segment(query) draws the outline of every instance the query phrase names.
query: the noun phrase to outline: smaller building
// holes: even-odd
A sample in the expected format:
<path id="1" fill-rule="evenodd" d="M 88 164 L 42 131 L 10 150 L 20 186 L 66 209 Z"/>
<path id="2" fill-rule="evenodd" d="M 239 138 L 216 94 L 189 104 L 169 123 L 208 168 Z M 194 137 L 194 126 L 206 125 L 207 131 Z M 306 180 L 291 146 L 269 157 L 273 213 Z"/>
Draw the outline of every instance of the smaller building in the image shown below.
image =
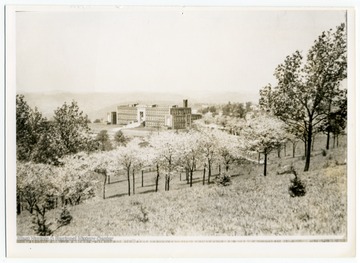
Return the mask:
<path id="1" fill-rule="evenodd" d="M 117 112 L 111 112 L 107 113 L 107 123 L 110 124 L 117 124 Z"/>

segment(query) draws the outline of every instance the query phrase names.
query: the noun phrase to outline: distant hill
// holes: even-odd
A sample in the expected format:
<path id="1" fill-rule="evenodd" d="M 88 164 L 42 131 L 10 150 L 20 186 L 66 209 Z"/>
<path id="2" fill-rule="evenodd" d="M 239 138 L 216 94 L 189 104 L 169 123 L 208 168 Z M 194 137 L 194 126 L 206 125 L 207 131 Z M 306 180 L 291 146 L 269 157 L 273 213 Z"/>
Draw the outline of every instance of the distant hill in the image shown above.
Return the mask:
<path id="1" fill-rule="evenodd" d="M 105 119 L 107 112 L 114 111 L 117 105 L 134 103 L 147 104 L 174 105 L 181 105 L 184 98 L 189 99 L 189 106 L 195 103 L 210 104 L 226 103 L 230 101 L 233 102 L 242 102 L 251 101 L 257 103 L 258 99 L 258 92 L 247 94 L 233 92 L 198 94 L 183 95 L 174 93 L 137 92 L 125 93 L 79 93 L 57 92 L 48 92 L 46 93 L 25 93 L 24 95 L 27 102 L 32 108 L 37 107 L 42 112 L 45 117 L 50 118 L 53 116 L 54 110 L 64 104 L 64 102 L 70 103 L 73 99 L 77 102 L 81 110 L 89 116 L 90 120 L 101 119 L 101 118 Z"/>

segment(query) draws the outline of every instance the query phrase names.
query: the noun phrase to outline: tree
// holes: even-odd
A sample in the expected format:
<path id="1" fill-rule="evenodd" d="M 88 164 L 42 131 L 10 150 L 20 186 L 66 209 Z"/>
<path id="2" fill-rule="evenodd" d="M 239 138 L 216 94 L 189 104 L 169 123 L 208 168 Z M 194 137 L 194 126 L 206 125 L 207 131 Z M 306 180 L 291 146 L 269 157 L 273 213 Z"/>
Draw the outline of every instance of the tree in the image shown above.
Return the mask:
<path id="1" fill-rule="evenodd" d="M 234 162 L 235 160 L 243 158 L 242 154 L 241 145 L 241 141 L 239 137 L 234 135 L 228 134 L 227 132 L 216 130 L 218 131 L 214 131 L 215 138 L 218 143 L 217 147 L 217 152 L 218 160 L 224 165 L 226 173 L 227 172 L 228 172 L 230 168 L 230 164 Z"/>
<path id="2" fill-rule="evenodd" d="M 32 152 L 30 158 L 33 162 L 40 163 L 52 164 L 57 166 L 62 163 L 58 160 L 65 154 L 66 150 L 63 144 L 59 133 L 58 133 L 54 123 L 48 121 L 44 121 L 41 123 L 41 127 L 39 127 L 38 137 L 36 145 L 33 147 Z"/>
<path id="3" fill-rule="evenodd" d="M 17 164 L 17 170 L 16 174 L 17 178 L 16 182 L 17 190 L 17 195 L 19 195 L 19 202 L 24 201 L 26 204 L 26 209 L 32 214 L 37 208 L 42 210 L 42 207 L 46 207 L 48 203 L 47 201 L 50 196 L 54 194 L 53 177 L 51 166 L 42 164 L 35 164 L 28 162 L 24 163 L 19 161 Z"/>
<path id="4" fill-rule="evenodd" d="M 102 151 L 108 151 L 112 149 L 112 147 L 107 130 L 101 130 L 97 135 L 95 139 L 95 141 L 99 143 L 99 149 Z"/>
<path id="5" fill-rule="evenodd" d="M 120 130 L 116 132 L 114 136 L 114 141 L 119 145 L 125 146 L 128 141 L 128 137 L 127 139 L 121 130 Z"/>
<path id="6" fill-rule="evenodd" d="M 244 143 L 244 148 L 248 151 L 253 152 L 260 153 L 264 154 L 264 176 L 268 175 L 267 174 L 267 158 L 269 153 L 274 149 L 280 146 L 285 140 L 286 136 L 283 123 L 277 119 L 272 117 L 263 115 L 253 119 L 248 120 L 247 124 L 242 131 L 243 140 L 245 144 Z"/>
<path id="7" fill-rule="evenodd" d="M 119 169 L 118 158 L 115 150 L 111 150 L 113 151 L 99 152 L 93 153 L 89 156 L 88 161 L 90 165 L 90 170 L 102 175 L 103 177 L 103 190 L 102 188 L 103 199 L 107 198 L 106 197 L 106 184 L 110 182 L 110 177 L 111 177 L 117 173 Z"/>
<path id="8" fill-rule="evenodd" d="M 37 109 L 32 110 L 25 100 L 24 95 L 16 95 L 16 135 L 17 157 L 18 160 L 30 160 L 34 149 L 35 148 L 40 138 L 43 131 L 44 125 L 47 121 Z"/>
<path id="9" fill-rule="evenodd" d="M 212 172 L 212 167 L 213 163 L 217 160 L 218 146 L 219 143 L 216 136 L 215 131 L 211 130 L 201 130 L 200 146 L 201 144 L 200 152 L 203 156 L 208 172 L 208 184 L 210 184 L 210 180 Z"/>
<path id="10" fill-rule="evenodd" d="M 141 151 L 140 148 L 139 143 L 140 145 L 140 140 L 136 138 L 135 138 L 126 145 L 128 146 L 122 146 L 118 148 L 115 150 L 117 155 L 118 161 L 124 170 L 126 170 L 128 183 L 128 194 L 130 197 L 131 193 L 131 183 L 130 179 L 131 171 L 133 170 L 135 169 L 139 162 L 139 161 L 138 157 Z M 134 171 L 133 172 L 133 194 L 135 191 L 135 176 Z"/>
<path id="11" fill-rule="evenodd" d="M 314 131 L 323 121 L 326 117 L 327 113 L 325 105 L 329 105 L 334 97 L 341 81 L 346 78 L 347 74 L 346 35 L 345 24 L 341 24 L 334 32 L 330 30 L 321 34 L 310 49 L 304 63 L 302 54 L 298 51 L 290 56 L 287 56 L 284 62 L 277 67 L 274 74 L 277 80 L 277 84 L 273 89 L 270 84 L 260 91 L 261 98 L 259 103 L 262 108 L 272 112 L 289 126 L 302 128 L 306 146 L 306 158 L 304 171 L 308 171 L 310 166 L 312 140 Z"/>
<path id="12" fill-rule="evenodd" d="M 150 145 L 154 148 L 157 155 L 157 164 L 161 170 L 163 170 L 165 174 L 165 190 L 170 190 L 170 181 L 176 170 L 179 166 L 179 162 L 181 154 L 180 150 L 180 146 L 179 137 L 175 132 L 167 131 L 166 132 L 162 132 L 156 135 L 153 135 L 150 139 Z"/>
<path id="13" fill-rule="evenodd" d="M 334 143 L 335 145 L 335 140 L 342 131 L 346 128 L 347 114 L 347 90 L 337 90 L 337 96 L 333 98 L 329 101 L 329 105 L 327 109 L 327 117 L 321 125 L 320 130 L 327 134 L 326 149 L 329 150 L 330 140 L 330 134 L 333 134 Z"/>
<path id="14" fill-rule="evenodd" d="M 181 166 L 185 168 L 190 174 L 190 187 L 192 187 L 193 181 L 193 174 L 195 170 L 198 163 L 203 163 L 203 160 L 200 152 L 201 144 L 200 133 L 195 131 L 188 131 L 190 132 L 179 134 L 178 136 L 180 141 L 179 144 L 181 153 L 180 162 Z"/>
<path id="15" fill-rule="evenodd" d="M 57 129 L 60 135 L 61 140 L 63 143 L 66 150 L 65 154 L 71 154 L 86 150 L 88 150 L 88 144 L 91 139 L 90 134 L 90 129 L 88 126 L 89 121 L 87 116 L 83 114 L 80 110 L 76 102 L 72 101 L 70 105 L 65 102 L 62 107 L 58 108 L 54 113 L 54 121 Z"/>

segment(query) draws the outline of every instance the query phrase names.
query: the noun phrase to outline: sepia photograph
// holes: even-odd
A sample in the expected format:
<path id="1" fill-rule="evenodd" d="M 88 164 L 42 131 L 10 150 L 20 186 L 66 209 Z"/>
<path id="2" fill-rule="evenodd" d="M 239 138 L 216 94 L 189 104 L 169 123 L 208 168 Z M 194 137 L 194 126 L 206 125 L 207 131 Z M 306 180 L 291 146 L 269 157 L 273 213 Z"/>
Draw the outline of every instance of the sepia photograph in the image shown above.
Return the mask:
<path id="1" fill-rule="evenodd" d="M 329 254 L 338 252 L 327 248 L 340 246 L 346 255 L 354 254 L 355 178 L 353 153 L 354 133 L 354 103 L 349 95 L 354 93 L 354 66 L 348 52 L 353 44 L 353 9 L 346 8 L 255 8 L 208 6 L 7 6 L 6 94 L 8 123 L 7 132 L 7 226 L 12 248 L 79 244 L 108 245 L 117 246 L 142 243 L 151 246 L 169 243 L 178 245 L 215 244 L 232 247 L 260 246 L 267 244 L 318 246 L 324 244 Z M 306 254 L 310 251 L 284 252 L 289 255 Z"/>

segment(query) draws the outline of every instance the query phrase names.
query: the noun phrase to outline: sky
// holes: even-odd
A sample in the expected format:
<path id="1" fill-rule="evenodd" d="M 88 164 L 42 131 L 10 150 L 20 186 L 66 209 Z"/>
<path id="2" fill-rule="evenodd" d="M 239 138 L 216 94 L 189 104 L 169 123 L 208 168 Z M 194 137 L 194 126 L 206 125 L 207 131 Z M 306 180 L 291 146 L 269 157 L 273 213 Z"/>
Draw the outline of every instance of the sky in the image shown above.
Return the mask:
<path id="1" fill-rule="evenodd" d="M 145 91 L 201 94 L 205 92 L 243 92 L 256 93 L 266 84 L 274 82 L 273 74 L 277 65 L 283 62 L 286 56 L 291 54 L 296 50 L 307 51 L 321 32 L 333 28 L 345 21 L 345 10 L 311 10 L 247 9 L 223 7 L 123 7 L 109 11 L 83 10 L 57 10 L 33 12 L 17 12 L 16 17 L 16 85 L 18 93 L 62 91 L 67 92 L 140 92 Z"/>

